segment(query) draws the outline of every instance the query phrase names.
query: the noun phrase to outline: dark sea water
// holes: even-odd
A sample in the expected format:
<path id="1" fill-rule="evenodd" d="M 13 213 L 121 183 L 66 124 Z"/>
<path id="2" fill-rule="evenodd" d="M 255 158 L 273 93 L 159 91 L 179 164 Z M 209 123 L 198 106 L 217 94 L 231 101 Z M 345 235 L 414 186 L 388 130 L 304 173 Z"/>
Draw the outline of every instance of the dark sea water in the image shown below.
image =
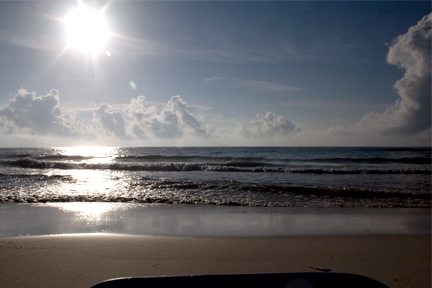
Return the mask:
<path id="1" fill-rule="evenodd" d="M 223 205 L 301 207 L 431 207 L 431 148 L 375 148 L 259 147 L 140 148 L 74 147 L 70 148 L 0 148 L 0 202 L 11 203 L 84 202 L 114 202 Z"/>

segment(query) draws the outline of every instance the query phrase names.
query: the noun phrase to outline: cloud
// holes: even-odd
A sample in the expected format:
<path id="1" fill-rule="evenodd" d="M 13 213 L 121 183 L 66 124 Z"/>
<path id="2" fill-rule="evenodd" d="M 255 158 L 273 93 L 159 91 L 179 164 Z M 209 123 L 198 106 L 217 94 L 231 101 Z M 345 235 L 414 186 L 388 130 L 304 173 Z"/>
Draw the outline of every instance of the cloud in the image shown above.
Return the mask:
<path id="1" fill-rule="evenodd" d="M 253 89 L 258 90 L 272 92 L 289 92 L 302 90 L 304 88 L 293 86 L 292 86 L 285 84 L 275 83 L 259 80 L 247 80 L 236 78 L 209 77 L 208 78 L 204 78 L 204 83 L 208 83 L 218 81 L 231 81 L 236 82 L 241 85 L 249 87 Z"/>
<path id="2" fill-rule="evenodd" d="M 268 112 L 265 116 L 256 115 L 256 119 L 250 122 L 248 126 L 242 125 L 241 128 L 241 133 L 244 137 L 249 138 L 257 138 L 255 137 L 264 138 L 270 138 L 278 136 L 284 136 L 301 131 L 301 129 L 293 122 L 286 120 L 283 116 L 276 117 L 272 112 Z"/>
<path id="3" fill-rule="evenodd" d="M 285 85 L 287 84 L 282 84 L 272 83 L 264 81 L 246 81 L 245 84 L 255 89 L 260 90 L 274 92 L 286 92 L 302 90 L 302 88 L 293 86 Z"/>
<path id="4" fill-rule="evenodd" d="M 345 128 L 341 126 L 333 126 L 335 127 L 331 127 L 325 131 L 324 132 L 325 135 L 334 136 L 342 135 L 345 136 L 350 136 L 354 134 Z"/>
<path id="5" fill-rule="evenodd" d="M 203 124 L 191 113 L 187 110 L 188 104 L 179 96 L 173 96 L 163 108 L 159 112 L 156 105 L 145 106 L 145 97 L 141 96 L 137 98 L 132 98 L 129 104 L 113 107 L 103 103 L 98 109 L 93 110 L 93 122 L 104 130 L 108 135 L 116 137 L 120 139 L 145 139 L 150 137 L 154 137 L 164 139 L 174 139 L 181 138 L 185 136 L 197 136 L 201 138 L 205 138 L 210 137 L 215 130 L 213 126 Z"/>
<path id="6" fill-rule="evenodd" d="M 92 110 L 93 116 L 91 123 L 86 124 L 72 112 L 65 113 L 61 110 L 60 105 L 59 90 L 51 89 L 50 93 L 40 96 L 33 92 L 28 92 L 24 89 L 19 89 L 18 93 L 4 106 L 0 108 L 0 135 L 16 135 L 52 136 L 60 138 L 79 140 L 103 139 L 134 140 L 177 139 L 194 137 L 205 139 L 215 136 L 216 128 L 206 123 L 203 117 L 192 114 L 188 109 L 188 104 L 179 96 L 174 96 L 166 103 L 146 103 L 145 98 L 141 96 L 131 99 L 130 103 L 111 105 L 104 103 Z"/>
<path id="7" fill-rule="evenodd" d="M 231 78 L 215 77 L 207 77 L 206 79 L 205 77 L 203 82 L 206 83 L 214 81 L 227 80 L 231 80 Z"/>
<path id="8" fill-rule="evenodd" d="M 37 97 L 35 92 L 28 93 L 25 89 L 19 89 L 18 94 L 7 104 L 3 107 L 0 107 L 0 127 L 8 134 L 27 134 L 50 135 L 63 137 L 72 136 L 87 136 L 92 133 L 92 127 L 86 127 L 81 119 L 77 118 L 74 113 L 63 113 L 60 108 L 59 91 L 52 88 L 49 94 Z"/>
<path id="9" fill-rule="evenodd" d="M 393 106 L 389 107 L 383 112 L 379 112 L 373 111 L 365 115 L 357 124 L 356 130 L 367 132 L 373 132 L 385 135 L 411 135 L 421 133 L 431 128 L 431 31 L 432 13 L 425 16 L 414 26 L 410 27 L 407 33 L 399 36 L 395 39 L 389 48 L 386 61 L 390 64 L 395 65 L 406 70 L 404 77 L 396 82 L 394 86 L 400 97 Z"/>
<path id="10" fill-rule="evenodd" d="M 24 29 L 18 32 L 16 31 L 0 31 L 0 41 L 5 44 L 7 44 L 24 47 L 30 48 L 38 50 L 51 51 L 57 51 L 63 48 L 61 42 L 53 40 L 54 37 L 50 37 L 39 33 L 31 32 L 32 28 Z"/>
<path id="11" fill-rule="evenodd" d="M 118 111 L 113 111 L 110 106 L 104 103 L 99 106 L 99 108 L 93 111 L 94 118 L 94 122 L 100 124 L 106 133 L 111 136 L 113 135 L 118 138 L 123 139 L 127 139 L 131 138 L 126 130 L 126 121 L 122 112 Z"/>
<path id="12" fill-rule="evenodd" d="M 33 92 L 28 92 L 24 89 L 20 89 L 17 94 L 4 107 L 0 107 L 0 134 L 19 137 L 40 137 L 36 139 L 55 139 L 72 141 L 90 140 L 99 141 L 118 143 L 122 141 L 135 141 L 144 140 L 155 144 L 159 140 L 185 140 L 191 144 L 201 139 L 203 143 L 215 143 L 220 140 L 240 141 L 246 138 L 263 138 L 261 139 L 284 137 L 301 130 L 297 125 L 281 116 L 276 116 L 270 111 L 263 116 L 257 115 L 255 119 L 237 129 L 233 125 L 224 130 L 217 129 L 206 122 L 203 116 L 195 115 L 189 111 L 189 105 L 179 96 L 174 96 L 166 103 L 148 103 L 143 96 L 131 99 L 129 103 L 112 105 L 104 103 L 92 110 L 93 118 L 86 123 L 71 112 L 66 113 L 61 110 L 60 103 L 59 90 L 53 89 L 46 95 L 38 96 Z"/>

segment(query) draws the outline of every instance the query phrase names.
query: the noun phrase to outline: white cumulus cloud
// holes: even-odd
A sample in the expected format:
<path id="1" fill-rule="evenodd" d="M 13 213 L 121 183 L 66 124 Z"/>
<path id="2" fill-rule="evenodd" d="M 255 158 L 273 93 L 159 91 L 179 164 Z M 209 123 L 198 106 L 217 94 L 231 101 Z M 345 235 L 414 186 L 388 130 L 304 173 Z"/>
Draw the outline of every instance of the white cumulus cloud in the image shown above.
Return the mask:
<path id="1" fill-rule="evenodd" d="M 258 115 L 246 124 L 239 127 L 232 122 L 232 126 L 228 126 L 226 130 L 220 130 L 207 123 L 202 115 L 195 115 L 189 111 L 187 103 L 179 96 L 174 96 L 166 103 L 148 103 L 143 96 L 131 99 L 129 103 L 112 105 L 105 103 L 100 104 L 98 108 L 92 110 L 93 118 L 86 123 L 71 112 L 66 113 L 61 110 L 58 90 L 53 89 L 46 95 L 38 96 L 33 92 L 28 92 L 24 89 L 20 89 L 17 93 L 7 104 L 0 108 L 0 134 L 7 136 L 11 135 L 22 137 L 40 137 L 37 139 L 62 139 L 69 141 L 91 140 L 100 143 L 120 143 L 124 141 L 147 141 L 158 144 L 157 140 L 168 142 L 172 140 L 187 140 L 189 144 L 199 139 L 204 143 L 212 143 L 218 139 L 223 142 L 228 139 L 236 142 L 246 138 L 265 139 L 285 137 L 301 130 L 297 125 L 281 116 L 277 116 L 270 111 L 263 116 Z"/>
<path id="2" fill-rule="evenodd" d="M 93 122 L 102 128 L 109 135 L 114 136 L 120 139 L 145 139 L 149 137 L 153 137 L 165 139 L 172 139 L 181 138 L 185 136 L 197 136 L 202 138 L 206 138 L 212 135 L 215 130 L 213 126 L 203 124 L 191 113 L 187 110 L 188 104 L 179 96 L 174 96 L 165 104 L 161 110 L 155 105 L 145 105 L 145 99 L 142 95 L 137 98 L 133 98 L 129 104 L 112 107 L 107 104 L 103 104 L 97 109 L 93 111 Z"/>
<path id="3" fill-rule="evenodd" d="M 362 131 L 373 132 L 386 135 L 405 135 L 421 133 L 431 128 L 431 31 L 432 13 L 425 16 L 414 26 L 410 27 L 407 33 L 399 36 L 395 39 L 389 48 L 387 56 L 387 62 L 397 66 L 406 70 L 404 77 L 396 82 L 394 86 L 400 97 L 393 106 L 389 107 L 384 112 L 379 112 L 373 111 L 365 115 L 357 125 L 357 130 Z"/>
<path id="4" fill-rule="evenodd" d="M 301 129 L 294 122 L 286 120 L 284 117 L 280 116 L 276 117 L 272 112 L 267 112 L 265 116 L 256 115 L 256 119 L 253 120 L 246 125 L 242 125 L 241 129 L 241 133 L 244 137 L 249 138 L 270 138 L 278 136 L 286 136 L 292 133 L 299 132 Z"/>
<path id="5" fill-rule="evenodd" d="M 195 136 L 203 139 L 213 136 L 216 130 L 213 126 L 204 123 L 203 118 L 192 114 L 188 109 L 187 103 L 179 96 L 174 96 L 165 104 L 158 103 L 146 104 L 143 96 L 131 99 L 130 103 L 117 105 L 101 104 L 98 108 L 93 110 L 93 116 L 92 123 L 87 124 L 73 113 L 66 113 L 61 111 L 60 105 L 59 90 L 53 89 L 46 95 L 38 96 L 33 92 L 28 92 L 24 89 L 20 89 L 17 94 L 4 106 L 0 108 L 0 134 L 5 135 L 23 135 L 50 136 L 88 140 L 107 137 L 122 140 L 165 139 L 179 139 L 185 137 Z"/>
<path id="6" fill-rule="evenodd" d="M 124 116 L 122 112 L 114 110 L 108 105 L 104 103 L 99 106 L 99 108 L 93 111 L 93 117 L 94 115 L 93 121 L 101 126 L 106 133 L 110 136 L 114 136 L 121 139 L 126 139 L 131 138 L 126 128 L 126 121 Z"/>
<path id="7" fill-rule="evenodd" d="M 3 107 L 0 107 L 0 126 L 5 133 L 10 134 L 27 134 L 48 135 L 64 137 L 73 136 L 88 136 L 93 133 L 92 128 L 85 126 L 82 120 L 78 118 L 72 113 L 63 113 L 60 108 L 59 91 L 53 88 L 47 95 L 38 96 L 33 92 L 28 92 L 24 89 L 19 89 L 18 94 Z"/>

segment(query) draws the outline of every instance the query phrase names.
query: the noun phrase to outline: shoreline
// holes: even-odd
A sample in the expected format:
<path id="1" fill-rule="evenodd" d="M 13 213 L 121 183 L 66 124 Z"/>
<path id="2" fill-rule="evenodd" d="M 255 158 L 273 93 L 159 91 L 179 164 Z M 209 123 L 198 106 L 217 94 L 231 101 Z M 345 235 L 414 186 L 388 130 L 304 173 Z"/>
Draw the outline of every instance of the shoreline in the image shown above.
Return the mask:
<path id="1" fill-rule="evenodd" d="M 136 276 L 191 275 L 297 272 L 315 272 L 319 269 L 329 269 L 335 272 L 359 274 L 377 280 L 390 287 L 431 287 L 431 257 L 431 235 L 405 235 L 307 236 L 271 237 L 179 237 L 124 235 L 96 233 L 98 234 L 82 234 L 14 237 L 0 238 L 0 277 L 3 287 L 89 287 L 104 280 L 120 277 Z"/>
<path id="2" fill-rule="evenodd" d="M 317 272 L 321 269 L 329 269 L 333 272 L 357 274 L 375 279 L 392 288 L 431 287 L 431 222 L 430 209 L 394 208 L 273 208 L 184 205 L 148 205 L 125 203 L 53 203 L 48 205 L 20 204 L 0 204 L 0 279 L 3 287 L 89 287 L 107 279 L 136 276 L 168 276 L 261 273 Z M 40 235 L 15 237 L 21 235 Z"/>
<path id="3" fill-rule="evenodd" d="M 71 203 L 22 204 L 0 204 L 0 237 L 28 236 L 62 234 L 87 233 L 109 233 L 143 235 L 210 237 L 251 237 L 313 235 L 406 235 L 431 234 L 431 209 L 427 208 L 305 208 L 283 207 L 243 207 L 196 205 L 143 204 L 125 203 L 103 203 L 75 202 Z"/>

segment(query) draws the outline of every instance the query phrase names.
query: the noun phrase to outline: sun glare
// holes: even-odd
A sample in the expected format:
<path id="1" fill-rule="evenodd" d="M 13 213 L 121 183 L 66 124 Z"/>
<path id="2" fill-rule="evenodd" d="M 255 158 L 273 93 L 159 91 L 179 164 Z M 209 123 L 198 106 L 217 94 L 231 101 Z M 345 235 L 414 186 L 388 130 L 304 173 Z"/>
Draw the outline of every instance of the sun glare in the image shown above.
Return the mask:
<path id="1" fill-rule="evenodd" d="M 85 162 L 90 163 L 108 163 L 112 161 L 115 152 L 113 147 L 109 147 L 87 146 L 80 146 L 76 147 L 58 147 L 62 155 L 71 156 L 78 156 L 87 157 L 90 159 L 86 159 Z"/>
<path id="2" fill-rule="evenodd" d="M 81 4 L 77 9 L 70 11 L 64 19 L 68 42 L 68 46 L 76 48 L 86 53 L 94 55 L 98 53 L 103 53 L 105 45 L 110 33 L 108 27 L 108 25 L 101 10 L 99 11 L 91 9 Z"/>

